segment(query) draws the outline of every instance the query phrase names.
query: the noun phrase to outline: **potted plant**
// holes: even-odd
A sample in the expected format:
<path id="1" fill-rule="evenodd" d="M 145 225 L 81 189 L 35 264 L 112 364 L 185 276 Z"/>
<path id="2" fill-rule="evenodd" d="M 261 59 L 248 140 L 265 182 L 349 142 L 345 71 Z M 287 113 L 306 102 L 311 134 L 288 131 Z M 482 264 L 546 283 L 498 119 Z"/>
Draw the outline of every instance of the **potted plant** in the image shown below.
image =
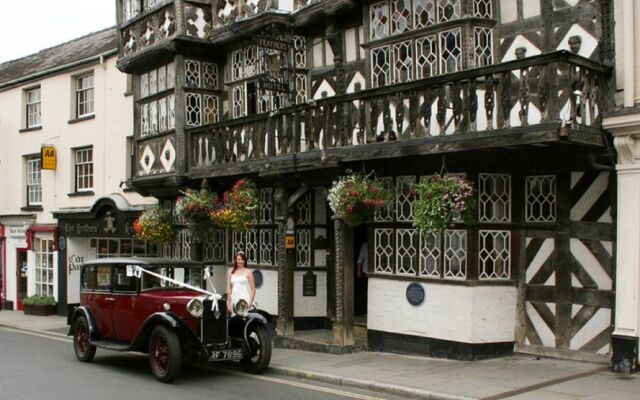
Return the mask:
<path id="1" fill-rule="evenodd" d="M 53 296 L 45 296 L 36 294 L 28 297 L 23 300 L 24 308 L 24 314 L 31 315 L 43 316 L 52 315 L 56 313 L 56 302 Z"/>
<path id="2" fill-rule="evenodd" d="M 393 199 L 393 193 L 389 190 L 380 182 L 368 175 L 351 173 L 343 176 L 333 183 L 328 196 L 329 205 L 337 218 L 341 219 L 347 224 L 351 226 L 356 226 L 361 224 L 372 218 L 375 212 L 387 207 L 388 203 Z"/>
<path id="3" fill-rule="evenodd" d="M 251 228 L 255 223 L 259 205 L 258 192 L 255 183 L 247 179 L 241 179 L 233 186 L 231 190 L 224 193 L 222 202 L 217 205 L 214 210 L 210 212 L 211 221 L 217 226 L 234 231 L 245 231 Z"/>
<path id="4" fill-rule="evenodd" d="M 203 240 L 212 227 L 210 216 L 211 212 L 214 211 L 219 199 L 216 194 L 205 187 L 206 182 L 203 182 L 203 187 L 199 190 L 186 189 L 182 196 L 177 199 L 176 204 L 176 213 L 181 216 L 188 225 L 190 231 L 193 238 L 197 240 Z"/>
<path id="5" fill-rule="evenodd" d="M 435 233 L 448 228 L 458 221 L 468 224 L 474 223 L 474 218 L 476 203 L 473 184 L 462 177 L 434 175 L 430 177 L 425 177 L 413 187 L 416 198 L 414 204 L 414 224 L 420 231 L 424 235 Z"/>
<path id="6" fill-rule="evenodd" d="M 170 211 L 159 207 L 155 207 L 144 211 L 134 223 L 134 230 L 137 238 L 152 243 L 160 245 L 165 245 L 174 243 L 176 239 L 177 231 Z"/>

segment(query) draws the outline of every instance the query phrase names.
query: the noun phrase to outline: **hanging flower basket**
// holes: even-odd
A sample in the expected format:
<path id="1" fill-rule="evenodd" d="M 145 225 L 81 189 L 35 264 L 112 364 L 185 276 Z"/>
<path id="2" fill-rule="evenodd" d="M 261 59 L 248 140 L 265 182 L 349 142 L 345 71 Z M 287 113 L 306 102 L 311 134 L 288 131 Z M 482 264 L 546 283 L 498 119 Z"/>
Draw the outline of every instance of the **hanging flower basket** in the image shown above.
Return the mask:
<path id="1" fill-rule="evenodd" d="M 231 190 L 224 193 L 223 202 L 218 204 L 209 214 L 211 221 L 217 226 L 234 231 L 245 231 L 252 228 L 255 223 L 259 205 L 257 186 L 251 181 L 247 179 L 241 179 L 233 186 Z"/>
<path id="2" fill-rule="evenodd" d="M 144 240 L 154 244 L 162 245 L 175 243 L 177 231 L 170 211 L 158 207 L 154 207 L 143 212 L 140 216 L 134 223 L 134 230 L 138 239 Z"/>
<path id="3" fill-rule="evenodd" d="M 208 188 L 204 187 L 197 191 L 190 189 L 183 192 L 183 196 L 178 198 L 176 202 L 176 213 L 187 223 L 192 236 L 197 240 L 203 240 L 207 235 L 213 226 L 210 217 L 210 213 L 215 210 L 218 200 L 216 193 L 211 192 Z"/>
<path id="4" fill-rule="evenodd" d="M 475 222 L 474 218 L 476 202 L 472 183 L 458 176 L 444 176 L 435 175 L 424 178 L 414 186 L 416 198 L 414 205 L 414 224 L 424 235 L 437 232 L 451 227 L 455 222 L 460 220 L 466 224 L 471 224 Z"/>
<path id="5" fill-rule="evenodd" d="M 350 226 L 357 226 L 371 219 L 376 212 L 388 206 L 389 202 L 393 200 L 393 193 L 389 190 L 380 182 L 368 175 L 352 173 L 341 177 L 334 183 L 329 191 L 328 200 L 331 208 L 337 218 L 341 219 Z"/>

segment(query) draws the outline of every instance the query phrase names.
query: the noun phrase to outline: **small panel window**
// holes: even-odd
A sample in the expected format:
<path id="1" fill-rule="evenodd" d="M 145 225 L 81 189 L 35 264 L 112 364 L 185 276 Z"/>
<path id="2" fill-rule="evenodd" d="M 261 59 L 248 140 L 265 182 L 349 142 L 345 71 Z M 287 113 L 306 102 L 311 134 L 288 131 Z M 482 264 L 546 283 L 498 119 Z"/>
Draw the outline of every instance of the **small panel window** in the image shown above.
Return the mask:
<path id="1" fill-rule="evenodd" d="M 111 291 L 111 265 L 98 265 L 96 272 L 96 290 L 101 291 Z"/>

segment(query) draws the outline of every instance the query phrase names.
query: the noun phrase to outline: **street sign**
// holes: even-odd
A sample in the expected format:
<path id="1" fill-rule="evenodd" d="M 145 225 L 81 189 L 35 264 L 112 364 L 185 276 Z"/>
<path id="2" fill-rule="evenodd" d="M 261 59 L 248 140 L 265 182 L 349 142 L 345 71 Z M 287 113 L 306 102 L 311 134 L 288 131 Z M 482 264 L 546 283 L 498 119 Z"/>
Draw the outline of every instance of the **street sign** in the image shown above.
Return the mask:
<path id="1" fill-rule="evenodd" d="M 56 149 L 52 146 L 46 145 L 41 146 L 41 170 L 56 170 L 57 164 L 57 158 Z"/>

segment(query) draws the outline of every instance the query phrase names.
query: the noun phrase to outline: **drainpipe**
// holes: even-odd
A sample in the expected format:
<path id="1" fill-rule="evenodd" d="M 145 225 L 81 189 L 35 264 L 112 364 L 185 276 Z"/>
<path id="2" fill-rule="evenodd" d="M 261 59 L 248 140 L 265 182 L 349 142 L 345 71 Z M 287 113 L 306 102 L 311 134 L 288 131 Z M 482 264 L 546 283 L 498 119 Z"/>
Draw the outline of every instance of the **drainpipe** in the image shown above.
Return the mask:
<path id="1" fill-rule="evenodd" d="M 5 247 L 6 243 L 5 232 L 5 226 L 0 224 L 0 245 L 1 253 L 0 255 L 2 284 L 0 290 L 0 311 L 4 307 L 6 300 L 6 251 Z"/>
<path id="2" fill-rule="evenodd" d="M 635 47 L 634 24 L 634 4 L 635 0 L 627 0 L 623 2 L 623 55 L 624 75 L 624 108 L 634 107 L 635 99 Z"/>

